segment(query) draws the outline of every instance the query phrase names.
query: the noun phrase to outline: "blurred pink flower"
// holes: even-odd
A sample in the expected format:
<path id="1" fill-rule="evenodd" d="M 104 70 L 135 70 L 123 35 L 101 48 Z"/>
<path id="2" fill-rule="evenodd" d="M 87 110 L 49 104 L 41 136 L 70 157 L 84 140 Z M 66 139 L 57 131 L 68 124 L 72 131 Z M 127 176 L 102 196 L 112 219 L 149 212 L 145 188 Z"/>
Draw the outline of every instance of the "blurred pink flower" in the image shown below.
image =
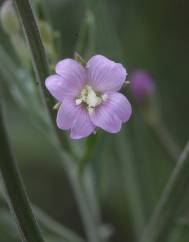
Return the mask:
<path id="1" fill-rule="evenodd" d="M 60 129 L 67 130 L 71 130 L 70 137 L 73 139 L 80 139 L 89 136 L 95 129 L 97 127 L 101 128 L 111 133 L 118 133 L 121 129 L 121 125 L 129 120 L 132 111 L 130 103 L 125 96 L 118 92 L 124 83 L 127 75 L 126 70 L 121 64 L 114 62 L 101 55 L 94 55 L 87 63 L 85 67 L 78 62 L 72 59 L 65 59 L 57 63 L 56 68 L 56 74 L 49 76 L 45 82 L 46 86 L 49 91 L 61 104 L 57 116 L 57 125 Z"/>
<path id="2" fill-rule="evenodd" d="M 150 95 L 154 92 L 155 88 L 155 83 L 153 78 L 147 71 L 143 70 L 135 70 L 131 75 L 131 90 L 132 94 L 136 99 L 138 101 L 143 101 L 144 98 Z"/>

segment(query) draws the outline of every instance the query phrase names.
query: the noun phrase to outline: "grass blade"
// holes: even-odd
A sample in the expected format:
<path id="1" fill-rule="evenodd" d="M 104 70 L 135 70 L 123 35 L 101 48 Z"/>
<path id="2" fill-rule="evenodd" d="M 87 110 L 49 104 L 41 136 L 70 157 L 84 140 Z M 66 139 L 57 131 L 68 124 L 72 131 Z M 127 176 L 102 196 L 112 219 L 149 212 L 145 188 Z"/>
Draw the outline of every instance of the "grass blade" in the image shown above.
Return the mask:
<path id="1" fill-rule="evenodd" d="M 153 213 L 150 221 L 141 239 L 141 242 L 154 242 L 159 240 L 157 239 L 162 239 L 166 234 L 168 230 L 169 226 L 171 226 L 171 221 L 175 213 L 175 211 L 178 207 L 181 201 L 180 197 L 184 196 L 185 189 L 186 189 L 189 178 L 188 170 L 189 166 L 189 141 L 188 141 L 178 160 L 178 161 L 170 177 L 163 193 L 158 204 L 157 205 Z"/>

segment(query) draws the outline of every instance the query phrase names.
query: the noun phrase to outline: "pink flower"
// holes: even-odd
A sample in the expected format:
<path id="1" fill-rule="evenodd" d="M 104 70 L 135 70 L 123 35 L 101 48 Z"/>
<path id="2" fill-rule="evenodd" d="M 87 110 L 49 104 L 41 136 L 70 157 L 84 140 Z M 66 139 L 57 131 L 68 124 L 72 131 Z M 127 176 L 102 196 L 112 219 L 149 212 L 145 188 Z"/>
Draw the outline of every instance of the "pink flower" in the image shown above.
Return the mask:
<path id="1" fill-rule="evenodd" d="M 147 71 L 138 69 L 134 71 L 131 76 L 131 90 L 132 94 L 138 102 L 140 102 L 144 101 L 145 98 L 153 94 L 155 90 L 155 82 L 152 76 Z"/>
<path id="2" fill-rule="evenodd" d="M 58 111 L 56 123 L 58 127 L 63 130 L 71 130 L 70 137 L 73 139 L 80 139 L 89 136 L 98 127 L 111 133 L 118 133 L 121 129 L 121 125 L 129 120 L 132 111 L 130 103 L 125 96 L 118 92 L 124 83 L 127 74 L 125 68 L 120 64 L 112 61 L 101 55 L 94 55 L 87 63 L 85 67 L 73 59 L 65 59 L 57 63 L 56 68 L 56 74 L 50 76 L 46 79 L 45 84 L 50 93 L 61 103 L 61 105 Z"/>

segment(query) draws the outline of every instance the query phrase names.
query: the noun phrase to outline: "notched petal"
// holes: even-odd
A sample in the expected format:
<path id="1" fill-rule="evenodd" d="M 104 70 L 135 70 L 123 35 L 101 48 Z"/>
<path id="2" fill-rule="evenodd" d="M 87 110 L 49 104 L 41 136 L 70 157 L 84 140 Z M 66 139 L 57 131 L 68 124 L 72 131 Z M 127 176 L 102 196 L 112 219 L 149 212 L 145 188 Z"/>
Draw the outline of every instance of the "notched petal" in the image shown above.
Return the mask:
<path id="1" fill-rule="evenodd" d="M 81 107 L 80 110 L 77 115 L 76 119 L 75 119 L 73 127 L 71 128 L 71 132 L 70 137 L 73 139 L 80 139 L 88 136 L 92 133 L 94 132 L 95 128 L 94 124 L 91 121 L 89 117 L 89 115 L 87 111 L 84 107 Z"/>
<path id="2" fill-rule="evenodd" d="M 127 75 L 126 69 L 124 68 L 122 64 L 112 61 L 105 57 L 101 55 L 94 55 L 88 62 L 86 66 L 87 68 L 88 81 L 91 86 L 98 91 L 103 92 L 113 91 L 117 91 L 121 89 L 122 85 L 123 85 Z"/>
<path id="3" fill-rule="evenodd" d="M 131 115 L 132 111 L 131 106 L 129 102 L 125 96 L 120 93 L 116 92 L 110 92 L 105 94 L 107 97 L 105 101 L 91 113 L 90 112 L 90 117 L 93 124 L 111 133 L 116 133 L 120 131 L 122 123 L 127 122 L 129 119 Z"/>
<path id="4" fill-rule="evenodd" d="M 121 129 L 121 125 L 122 123 L 120 119 L 114 114 L 113 114 L 110 112 L 109 111 L 104 104 L 102 105 L 94 110 L 94 111 L 90 113 L 90 118 L 93 124 L 103 129 L 108 132 L 112 133 L 116 133 L 120 131 Z"/>
<path id="5" fill-rule="evenodd" d="M 60 75 L 62 78 L 64 82 L 64 91 L 63 89 L 64 95 L 78 96 L 76 95 L 78 95 L 85 84 L 87 79 L 86 72 L 85 68 L 79 63 L 77 61 L 70 59 L 65 59 L 59 62 L 58 62 L 55 69 L 56 69 L 56 73 Z"/>

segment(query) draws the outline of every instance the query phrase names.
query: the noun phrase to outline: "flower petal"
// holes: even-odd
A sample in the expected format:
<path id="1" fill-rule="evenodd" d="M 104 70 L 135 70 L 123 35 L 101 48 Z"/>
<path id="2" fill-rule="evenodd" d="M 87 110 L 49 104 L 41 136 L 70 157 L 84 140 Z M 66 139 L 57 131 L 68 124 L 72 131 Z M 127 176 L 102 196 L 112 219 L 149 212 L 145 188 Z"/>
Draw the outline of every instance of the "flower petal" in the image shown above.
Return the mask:
<path id="1" fill-rule="evenodd" d="M 87 111 L 84 107 L 81 107 L 79 113 L 77 115 L 76 119 L 75 119 L 73 127 L 72 126 L 70 137 L 73 139 L 80 139 L 88 136 L 94 131 L 95 127 L 91 121 L 89 117 L 89 115 Z"/>
<path id="2" fill-rule="evenodd" d="M 75 96 L 78 95 L 86 81 L 87 78 L 85 69 L 81 64 L 74 60 L 70 59 L 65 59 L 57 63 L 56 68 L 56 73 L 60 75 L 63 78 L 64 82 L 64 94 L 71 95 Z"/>
<path id="3" fill-rule="evenodd" d="M 101 55 L 94 55 L 88 62 L 86 67 L 87 67 L 88 80 L 89 84 L 90 85 L 96 90 L 101 92 L 116 91 L 120 90 L 125 80 L 127 75 L 126 70 L 123 66 L 123 65 L 110 60 L 107 58 Z"/>
<path id="4" fill-rule="evenodd" d="M 126 122 L 130 118 L 132 111 L 131 106 L 129 102 L 125 96 L 120 93 L 116 92 L 109 92 L 105 94 L 108 96 L 107 97 L 106 101 L 94 110 L 94 112 L 90 114 L 91 122 L 92 120 L 93 124 L 111 133 L 116 133 L 120 131 L 122 122 Z"/>
<path id="5" fill-rule="evenodd" d="M 111 110 L 111 113 L 117 115 L 118 118 L 123 122 L 127 122 L 129 119 L 131 115 L 132 111 L 131 105 L 127 98 L 122 94 L 117 92 L 108 92 L 110 93 L 106 93 L 107 97 L 106 104 L 108 109 Z"/>
<path id="6" fill-rule="evenodd" d="M 112 111 L 108 106 L 106 103 L 105 103 L 101 105 L 94 110 L 93 113 L 90 114 L 90 118 L 93 124 L 111 133 L 116 133 L 120 131 L 121 130 L 121 126 L 122 122 L 121 121 L 114 112 L 113 114 Z"/>
<path id="7" fill-rule="evenodd" d="M 63 94 L 62 90 L 64 89 L 63 87 L 64 81 L 63 83 L 63 78 L 61 76 L 54 74 L 56 75 L 50 75 L 45 81 L 45 85 L 46 87 L 49 91 L 58 101 L 62 101 L 63 99 Z"/>
<path id="8" fill-rule="evenodd" d="M 58 111 L 57 116 L 56 123 L 57 121 L 57 126 L 61 129 L 66 130 L 72 128 L 73 125 L 76 117 L 79 111 L 79 105 L 78 107 L 75 103 L 75 100 L 70 98 L 66 98 L 61 105 Z"/>

